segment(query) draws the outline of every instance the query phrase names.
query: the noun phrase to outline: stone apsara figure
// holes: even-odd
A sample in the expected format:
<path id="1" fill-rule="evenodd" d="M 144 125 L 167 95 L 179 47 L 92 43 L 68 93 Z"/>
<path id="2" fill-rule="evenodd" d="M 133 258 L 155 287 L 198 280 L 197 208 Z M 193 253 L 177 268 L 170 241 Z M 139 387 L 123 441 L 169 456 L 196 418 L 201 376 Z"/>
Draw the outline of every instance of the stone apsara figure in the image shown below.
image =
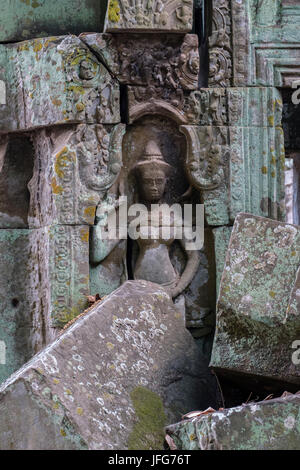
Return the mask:
<path id="1" fill-rule="evenodd" d="M 135 226 L 136 232 L 139 232 L 139 237 L 135 237 L 138 247 L 136 260 L 127 258 L 127 262 L 131 263 L 132 278 L 147 280 L 164 286 L 174 298 L 178 296 L 189 285 L 197 271 L 200 259 L 198 251 L 187 251 L 186 242 L 182 228 L 182 216 L 171 207 L 164 203 L 164 196 L 169 174 L 172 167 L 164 160 L 156 141 L 149 141 L 146 146 L 143 154 L 132 170 L 136 180 L 138 191 L 138 203 L 142 204 L 145 209 L 138 219 L 138 225 Z M 116 288 L 115 282 L 123 271 L 122 281 L 127 277 L 127 270 L 124 266 L 126 255 L 125 240 L 114 239 L 106 240 L 103 233 L 107 231 L 106 223 L 109 218 L 98 217 L 92 233 L 91 244 L 91 257 L 93 293 L 103 293 L 103 283 L 109 283 L 110 276 L 114 281 L 112 286 Z M 179 229 L 183 236 L 179 241 L 183 250 L 186 254 L 187 262 L 182 274 L 178 273 L 172 264 L 169 251 L 171 246 L 178 237 Z M 119 206 L 118 199 L 111 201 L 110 207 L 112 211 Z M 132 234 L 130 228 L 133 217 L 129 218 L 129 238 Z M 163 211 L 163 207 L 171 210 Z M 117 273 L 113 269 L 115 263 Z"/>
<path id="2" fill-rule="evenodd" d="M 158 146 L 155 141 L 151 141 L 146 145 L 144 153 L 133 169 L 138 185 L 139 201 L 148 208 L 139 226 L 141 235 L 137 240 L 139 248 L 138 257 L 133 270 L 134 279 L 143 279 L 163 285 L 171 293 L 172 297 L 176 297 L 189 285 L 197 271 L 199 264 L 199 256 L 198 251 L 187 251 L 184 238 L 179 238 L 181 245 L 187 256 L 187 264 L 181 276 L 176 271 L 170 260 L 169 248 L 178 236 L 178 231 L 182 232 L 182 216 L 175 211 L 165 211 L 164 196 L 166 186 L 171 167 L 164 159 Z M 156 212 L 153 205 L 157 206 Z"/>

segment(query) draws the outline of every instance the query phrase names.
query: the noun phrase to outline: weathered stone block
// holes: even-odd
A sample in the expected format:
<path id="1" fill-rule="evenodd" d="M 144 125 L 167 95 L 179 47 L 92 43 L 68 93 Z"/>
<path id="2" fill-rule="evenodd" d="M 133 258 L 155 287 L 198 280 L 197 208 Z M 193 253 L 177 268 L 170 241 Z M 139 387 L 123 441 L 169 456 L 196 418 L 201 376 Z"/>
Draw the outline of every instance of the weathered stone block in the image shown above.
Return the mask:
<path id="1" fill-rule="evenodd" d="M 229 199 L 230 197 L 230 220 L 233 221 L 239 212 L 248 212 L 256 215 L 273 218 L 279 220 L 285 220 L 284 184 L 285 157 L 283 131 L 281 127 L 231 127 L 229 129 L 230 153 L 230 168 L 229 172 L 230 188 Z"/>
<path id="2" fill-rule="evenodd" d="M 0 383 L 12 373 L 20 367 L 51 340 L 55 335 L 54 328 L 61 327 L 82 312 L 87 305 L 86 297 L 89 293 L 89 228 L 85 226 L 54 226 L 38 229 L 0 229 L 0 272 L 1 276 L 0 291 L 0 339 L 4 344 L 6 358 L 5 362 L 0 364 Z"/>
<path id="3" fill-rule="evenodd" d="M 244 127 L 272 127 L 281 126 L 282 112 L 282 99 L 280 91 L 273 87 L 247 87 L 243 88 L 239 87 L 234 88 L 230 87 L 224 88 L 219 87 L 217 88 L 203 88 L 186 95 L 179 109 L 184 119 L 188 120 L 190 124 L 221 126 L 226 125 Z M 132 91 L 130 89 L 129 98 L 130 96 L 129 105 L 136 105 Z M 139 95 L 137 90 L 134 95 Z"/>
<path id="4" fill-rule="evenodd" d="M 143 281 L 128 282 L 80 318 L 54 342 L 9 379 L 0 390 L 0 449 L 162 449 L 164 437 L 164 427 L 167 423 L 178 420 L 182 413 L 192 408 L 205 407 L 215 402 L 215 383 L 191 336 L 184 327 L 181 316 L 164 290 L 157 285 Z"/>
<path id="5" fill-rule="evenodd" d="M 51 326 L 56 327 L 61 327 L 81 313 L 87 307 L 87 301 L 86 297 L 89 293 L 89 228 L 86 226 L 73 226 L 62 225 L 49 227 L 49 277 L 51 289 Z"/>
<path id="6" fill-rule="evenodd" d="M 245 405 L 196 417 L 167 427 L 167 433 L 174 441 L 179 450 L 299 450 L 300 446 L 300 395 L 289 394 L 280 398 Z"/>
<path id="7" fill-rule="evenodd" d="M 109 0 L 105 26 L 105 31 L 112 32 L 138 31 L 141 32 L 155 32 L 159 31 L 180 33 L 191 31 L 193 20 L 193 0 L 168 0 L 164 2 L 160 0 L 149 0 L 145 1 L 141 0 Z"/>
<path id="8" fill-rule="evenodd" d="M 150 35 L 126 34 L 126 42 L 122 35 L 84 33 L 79 37 L 90 49 L 107 67 L 122 84 L 142 86 L 148 88 L 140 90 L 139 100 L 148 96 L 159 97 L 168 101 L 177 100 L 180 104 L 183 98 L 183 90 L 197 90 L 200 66 L 198 36 L 194 34 L 190 34 L 177 36 L 160 34 Z"/>
<path id="9" fill-rule="evenodd" d="M 30 0 L 0 0 L 2 19 L 0 33 L 0 42 L 15 42 L 33 38 L 37 38 L 54 35 L 73 34 L 79 34 L 84 31 L 101 31 L 103 27 L 105 13 L 106 13 L 107 0 L 51 0 L 51 2 Z"/>
<path id="10" fill-rule="evenodd" d="M 6 85 L 6 105 L 0 105 L 0 132 L 32 129 L 38 127 L 71 122 L 104 123 L 110 124 L 120 122 L 119 107 L 119 87 L 116 81 L 81 40 L 74 36 L 53 37 L 0 46 L 0 78 Z"/>
<path id="11" fill-rule="evenodd" d="M 16 229 L 1 229 L 0 234 L 0 274 L 1 278 L 0 287 L 0 340 L 5 357 L 0 363 L 0 383 L 20 367 L 44 346 L 49 339 L 49 314 L 48 270 L 47 265 L 48 237 L 45 229 L 36 230 Z"/>
<path id="12" fill-rule="evenodd" d="M 217 371 L 240 380 L 246 377 L 259 384 L 260 380 L 265 384 L 274 379 L 274 388 L 281 383 L 300 384 L 300 368 L 292 361 L 293 343 L 300 338 L 299 270 L 300 260 L 300 227 L 246 214 L 239 214 L 236 219 L 231 237 L 221 282 L 220 293 L 217 306 L 217 326 L 210 365 Z"/>

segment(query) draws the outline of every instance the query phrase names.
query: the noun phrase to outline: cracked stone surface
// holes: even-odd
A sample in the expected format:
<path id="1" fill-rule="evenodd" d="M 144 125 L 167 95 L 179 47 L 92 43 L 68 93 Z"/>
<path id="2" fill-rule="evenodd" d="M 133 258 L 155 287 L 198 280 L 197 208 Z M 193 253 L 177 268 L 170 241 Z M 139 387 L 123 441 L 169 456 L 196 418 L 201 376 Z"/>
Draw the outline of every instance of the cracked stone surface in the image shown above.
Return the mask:
<path id="1" fill-rule="evenodd" d="M 191 335 L 184 327 L 181 315 L 164 289 L 157 285 L 144 281 L 129 281 L 101 302 L 96 304 L 72 325 L 57 339 L 5 382 L 0 389 L 0 449 L 162 449 L 164 435 L 164 426 L 179 419 L 182 414 L 194 408 L 214 406 L 216 394 L 215 378 L 208 371 L 206 361 L 200 353 Z"/>

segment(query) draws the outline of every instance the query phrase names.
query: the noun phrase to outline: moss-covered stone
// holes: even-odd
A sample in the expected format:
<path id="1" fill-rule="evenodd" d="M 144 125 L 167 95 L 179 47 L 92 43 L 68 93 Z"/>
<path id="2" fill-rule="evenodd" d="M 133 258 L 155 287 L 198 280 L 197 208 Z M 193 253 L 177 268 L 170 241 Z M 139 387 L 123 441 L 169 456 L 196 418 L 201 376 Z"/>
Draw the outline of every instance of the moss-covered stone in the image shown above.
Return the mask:
<path id="1" fill-rule="evenodd" d="M 131 393 L 131 398 L 138 420 L 129 436 L 128 445 L 128 450 L 158 450 L 163 449 L 164 435 L 165 437 L 164 427 L 166 424 L 166 418 L 163 403 L 161 397 L 145 387 L 136 387 Z"/>

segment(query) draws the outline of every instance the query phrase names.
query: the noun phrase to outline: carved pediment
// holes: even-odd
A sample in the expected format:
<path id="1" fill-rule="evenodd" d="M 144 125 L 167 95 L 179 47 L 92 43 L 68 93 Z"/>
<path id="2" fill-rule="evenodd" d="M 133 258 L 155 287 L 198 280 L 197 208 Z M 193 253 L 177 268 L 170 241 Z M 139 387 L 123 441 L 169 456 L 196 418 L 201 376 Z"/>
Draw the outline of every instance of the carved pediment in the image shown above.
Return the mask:
<path id="1" fill-rule="evenodd" d="M 160 31 L 187 32 L 191 31 L 193 20 L 193 0 L 109 0 L 105 30 L 109 32 L 120 31 Z"/>

